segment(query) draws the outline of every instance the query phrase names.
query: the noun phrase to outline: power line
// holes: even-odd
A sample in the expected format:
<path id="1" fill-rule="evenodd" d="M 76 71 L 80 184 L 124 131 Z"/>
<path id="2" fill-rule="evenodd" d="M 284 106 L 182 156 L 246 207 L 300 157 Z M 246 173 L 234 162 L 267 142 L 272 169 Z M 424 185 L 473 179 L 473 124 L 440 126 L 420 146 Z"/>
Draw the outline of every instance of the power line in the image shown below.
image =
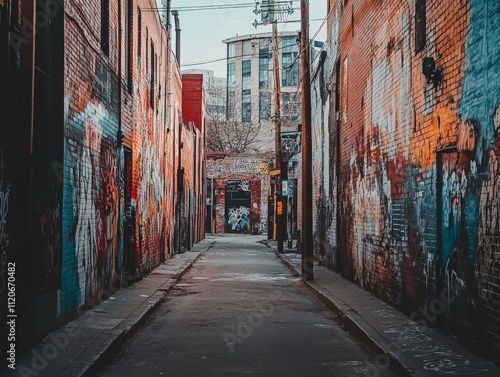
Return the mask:
<path id="1" fill-rule="evenodd" d="M 248 3 L 224 4 L 198 5 L 188 6 L 173 6 L 172 9 L 181 12 L 192 11 L 215 10 L 233 9 L 250 8 L 254 8 L 256 3 L 252 3 L 246 2 Z M 148 8 L 142 8 L 142 10 L 147 11 L 164 11 L 168 9 L 165 7 L 150 7 Z M 287 1 L 277 1 L 274 3 L 278 5 L 289 4 L 292 2 L 289 0 Z M 301 8 L 295 8 L 291 7 L 290 9 L 294 10 L 298 10 Z M 271 5 L 267 5 L 267 9 L 271 9 Z M 262 5 L 260 6 L 266 8 L 266 6 Z"/>
<path id="2" fill-rule="evenodd" d="M 190 11 L 213 10 L 231 9 L 246 8 L 252 8 L 256 4 L 247 2 L 248 3 L 226 4 L 217 4 L 205 5 L 183 6 L 173 7 L 171 8 L 180 12 L 185 11 Z M 168 7 L 152 7 L 148 8 L 142 8 L 143 10 L 148 11 L 166 11 Z"/>
<path id="3" fill-rule="evenodd" d="M 223 58 L 219 58 L 205 61 L 188 63 L 186 64 L 182 64 L 183 67 L 209 64 L 225 60 L 227 60 L 227 56 Z M 245 57 L 249 57 L 253 55 L 254 54 L 245 54 L 247 55 L 242 55 L 234 56 L 234 58 Z M 288 23 L 300 22 L 300 20 L 293 20 L 291 21 L 285 21 Z M 322 19 L 314 19 L 310 21 L 323 21 L 324 19 L 320 18 Z M 282 36 L 284 32 L 284 29 L 281 33 Z M 278 48 L 282 50 L 283 47 Z"/>

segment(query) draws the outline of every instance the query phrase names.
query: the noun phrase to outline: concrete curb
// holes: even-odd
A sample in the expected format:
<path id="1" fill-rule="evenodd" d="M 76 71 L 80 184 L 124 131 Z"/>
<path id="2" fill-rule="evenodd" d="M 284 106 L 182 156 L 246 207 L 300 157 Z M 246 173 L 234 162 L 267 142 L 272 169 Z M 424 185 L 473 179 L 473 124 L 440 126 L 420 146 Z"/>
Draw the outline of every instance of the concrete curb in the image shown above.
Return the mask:
<path id="1" fill-rule="evenodd" d="M 352 308 L 341 300 L 333 298 L 323 291 L 321 287 L 314 281 L 307 281 L 303 279 L 302 281 L 309 290 L 323 303 L 333 312 L 340 317 L 343 322 L 364 342 L 377 352 L 386 355 L 390 360 L 390 366 L 398 372 L 401 376 L 408 377 L 428 377 L 429 374 L 422 372 L 412 372 L 410 367 L 407 366 L 401 358 L 387 347 L 387 341 L 367 322 Z M 295 277 L 301 277 L 301 274 L 295 265 L 269 245 L 265 244 L 274 250 L 277 256 L 281 261 L 291 272 Z"/>
<path id="2" fill-rule="evenodd" d="M 83 370 L 78 371 L 67 368 L 64 372 L 65 375 L 72 376 L 89 377 L 94 376 L 116 355 L 126 342 L 137 330 L 154 312 L 164 300 L 173 287 L 192 266 L 198 260 L 202 253 L 208 251 L 215 241 L 211 241 L 209 245 L 199 250 L 193 251 L 198 253 L 193 259 L 186 262 L 180 268 L 178 273 L 173 276 L 169 281 L 159 287 L 150 300 L 140 305 L 128 319 L 133 318 L 125 324 L 121 330 L 111 332 L 111 338 L 106 346 L 97 353 L 94 360 L 90 361 Z"/>

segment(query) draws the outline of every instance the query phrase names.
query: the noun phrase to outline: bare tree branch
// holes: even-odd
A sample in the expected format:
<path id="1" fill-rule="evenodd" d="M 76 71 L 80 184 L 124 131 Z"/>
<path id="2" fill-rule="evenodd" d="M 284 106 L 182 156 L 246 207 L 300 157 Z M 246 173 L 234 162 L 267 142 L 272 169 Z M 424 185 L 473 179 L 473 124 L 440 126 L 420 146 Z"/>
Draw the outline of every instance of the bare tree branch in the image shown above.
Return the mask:
<path id="1" fill-rule="evenodd" d="M 251 116 L 252 122 L 242 122 L 241 119 L 227 118 L 226 107 L 216 107 L 207 109 L 208 120 L 206 127 L 206 146 L 209 151 L 235 154 L 248 152 L 253 149 L 257 150 L 259 142 L 261 141 L 260 135 L 261 125 L 258 121 L 258 109 L 254 109 Z M 225 87 L 212 87 L 207 89 L 213 99 L 218 97 L 225 98 Z M 232 109 L 232 113 L 241 116 L 241 108 L 237 109 Z"/>

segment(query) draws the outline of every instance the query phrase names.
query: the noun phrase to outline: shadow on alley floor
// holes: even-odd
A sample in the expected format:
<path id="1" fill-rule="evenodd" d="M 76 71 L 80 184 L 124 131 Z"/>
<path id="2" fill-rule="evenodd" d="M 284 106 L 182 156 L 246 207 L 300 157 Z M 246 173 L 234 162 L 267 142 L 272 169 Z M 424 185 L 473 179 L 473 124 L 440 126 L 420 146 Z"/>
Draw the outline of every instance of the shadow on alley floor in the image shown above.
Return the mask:
<path id="1" fill-rule="evenodd" d="M 50 334 L 29 352 L 17 360 L 17 370 L 3 370 L 0 374 L 7 376 L 91 376 L 113 357 L 124 343 L 162 301 L 165 295 L 197 259 L 202 252 L 208 250 L 217 237 L 247 237 L 243 235 L 207 235 L 206 239 L 196 245 L 192 251 L 177 255 L 156 269 L 152 273 L 130 287 L 118 291 L 111 297 Z M 490 362 L 472 353 L 453 339 L 432 328 L 410 321 L 407 317 L 358 286 L 344 279 L 338 274 L 316 264 L 313 281 L 304 281 L 305 285 L 347 324 L 363 340 L 379 352 L 376 361 L 385 366 L 389 363 L 404 376 L 436 376 L 440 375 L 471 376 L 500 376 L 500 369 Z M 292 249 L 285 249 L 285 253 L 278 256 L 294 275 L 300 276 L 301 256 Z M 265 244 L 276 250 L 277 242 L 265 240 Z M 256 241 L 262 241 L 262 237 L 256 237 Z"/>
<path id="2" fill-rule="evenodd" d="M 379 353 L 378 359 L 380 364 L 389 363 L 402 375 L 409 376 L 441 376 L 445 375 L 466 376 L 500 376 L 500 369 L 492 363 L 476 355 L 460 344 L 457 340 L 426 325 L 420 321 L 414 322 L 400 312 L 357 285 L 341 277 L 339 273 L 329 270 L 315 262 L 314 269 L 314 281 L 302 281 L 312 292 L 316 296 L 341 318 L 362 340 L 376 349 Z M 277 253 L 277 241 L 263 241 L 273 249 L 284 264 L 297 276 L 301 276 L 301 255 L 293 248 L 285 248 L 283 255 Z"/>

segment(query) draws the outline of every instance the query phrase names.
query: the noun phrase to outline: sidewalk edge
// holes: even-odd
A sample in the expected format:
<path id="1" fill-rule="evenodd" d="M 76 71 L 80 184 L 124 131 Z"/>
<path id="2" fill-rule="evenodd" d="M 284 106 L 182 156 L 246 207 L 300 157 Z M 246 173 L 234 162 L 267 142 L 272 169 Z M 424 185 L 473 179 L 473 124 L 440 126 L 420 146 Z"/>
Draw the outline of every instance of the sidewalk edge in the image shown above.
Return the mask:
<path id="1" fill-rule="evenodd" d="M 157 296 L 154 302 L 145 302 L 138 307 L 134 312 L 138 311 L 145 306 L 148 306 L 140 316 L 130 326 L 119 333 L 100 353 L 79 376 L 82 377 L 88 377 L 95 376 L 97 372 L 101 370 L 104 365 L 116 355 L 125 343 L 150 316 L 163 301 L 172 288 L 193 265 L 198 259 L 202 253 L 207 251 L 213 245 L 214 241 L 212 241 L 207 246 L 193 252 L 198 253 L 193 259 L 183 264 L 179 273 L 175 275 L 170 283 L 169 287 L 161 291 L 162 294 Z"/>
<path id="2" fill-rule="evenodd" d="M 385 355 L 390 359 L 390 366 L 403 376 L 407 377 L 422 376 L 428 376 L 428 374 L 412 373 L 410 368 L 405 365 L 401 358 L 389 349 L 383 346 L 380 340 L 377 340 L 364 329 L 372 326 L 360 316 L 351 307 L 344 303 L 337 302 L 322 291 L 321 287 L 315 282 L 308 281 L 301 279 L 305 286 L 322 302 L 333 312 L 339 316 L 354 333 L 364 342 L 376 351 Z M 281 261 L 291 272 L 295 277 L 301 277 L 301 274 L 294 264 L 288 260 L 285 256 L 280 254 L 275 249 L 267 245 L 274 250 L 277 256 Z M 383 337 L 379 335 L 383 342 Z"/>

